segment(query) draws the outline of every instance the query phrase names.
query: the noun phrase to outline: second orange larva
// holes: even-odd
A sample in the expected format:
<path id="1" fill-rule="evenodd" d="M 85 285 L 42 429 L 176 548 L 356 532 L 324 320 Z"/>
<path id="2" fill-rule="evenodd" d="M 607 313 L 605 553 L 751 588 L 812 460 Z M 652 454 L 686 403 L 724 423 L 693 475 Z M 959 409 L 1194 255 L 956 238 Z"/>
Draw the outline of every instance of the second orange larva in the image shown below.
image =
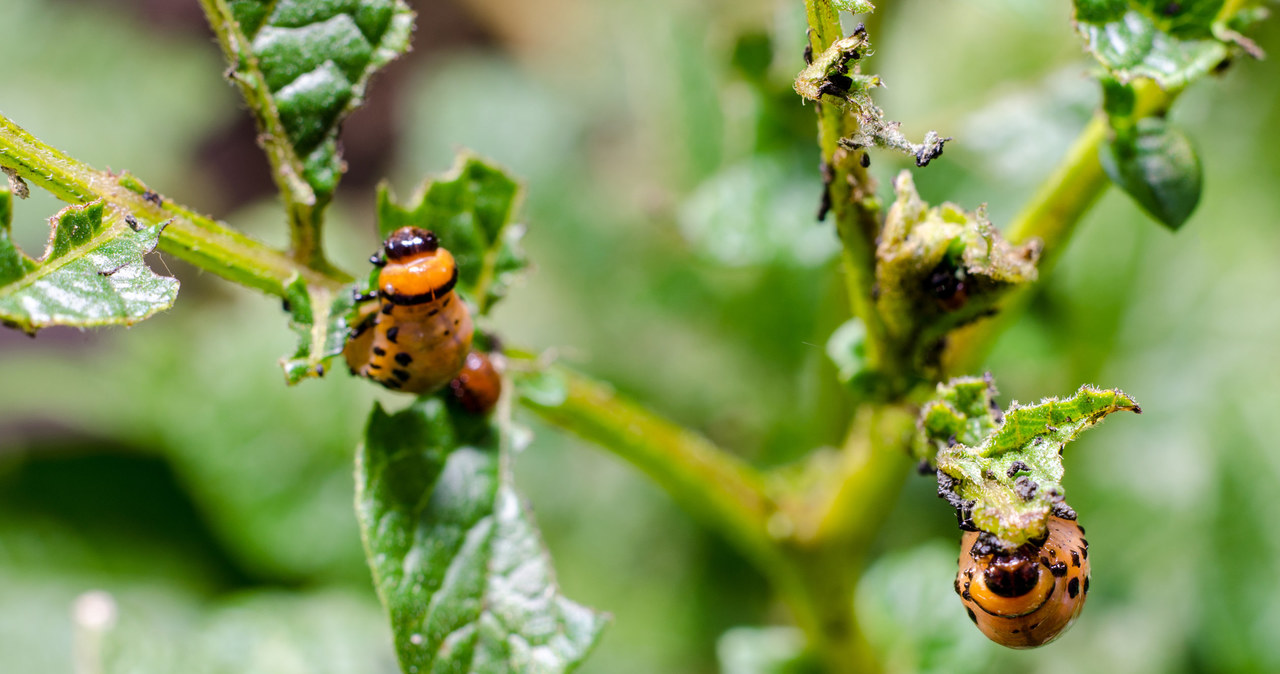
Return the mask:
<path id="1" fill-rule="evenodd" d="M 353 373 L 372 379 L 393 390 L 415 393 L 429 393 L 446 385 L 462 370 L 471 347 L 473 326 L 469 311 L 453 291 L 458 277 L 457 264 L 448 250 L 441 247 L 434 233 L 415 227 L 403 227 L 392 233 L 384 243 L 385 264 L 378 275 L 379 312 L 355 331 L 344 349 L 344 355 Z"/>

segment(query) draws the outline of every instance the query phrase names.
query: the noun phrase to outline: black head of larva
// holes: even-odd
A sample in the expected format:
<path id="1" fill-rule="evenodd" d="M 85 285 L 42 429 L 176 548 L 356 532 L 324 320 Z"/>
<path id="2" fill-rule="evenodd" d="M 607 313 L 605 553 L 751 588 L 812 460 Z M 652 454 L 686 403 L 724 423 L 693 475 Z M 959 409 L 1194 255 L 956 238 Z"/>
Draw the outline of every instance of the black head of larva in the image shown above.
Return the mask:
<path id="1" fill-rule="evenodd" d="M 384 244 L 384 249 L 386 256 L 389 260 L 396 261 L 402 260 L 425 253 L 435 252 L 439 247 L 438 239 L 433 232 L 416 227 L 409 226 L 398 229 L 387 238 Z"/>

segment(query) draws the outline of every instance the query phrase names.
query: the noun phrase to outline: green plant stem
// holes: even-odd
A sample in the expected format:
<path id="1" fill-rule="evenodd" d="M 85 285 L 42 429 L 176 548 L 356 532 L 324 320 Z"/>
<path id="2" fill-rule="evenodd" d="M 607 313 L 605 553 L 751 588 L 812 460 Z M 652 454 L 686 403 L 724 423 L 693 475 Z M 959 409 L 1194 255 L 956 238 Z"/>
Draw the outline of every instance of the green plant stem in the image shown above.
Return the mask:
<path id="1" fill-rule="evenodd" d="M 875 309 L 872 293 L 875 263 L 875 241 L 880 225 L 874 182 L 858 161 L 857 153 L 839 147 L 839 138 L 855 135 L 857 128 L 857 121 L 837 106 L 817 103 L 819 144 L 823 164 L 828 168 L 831 181 L 827 187 L 831 201 L 831 211 L 842 246 L 842 264 L 846 291 L 853 314 L 862 320 L 866 328 L 866 355 L 869 366 L 876 369 L 891 368 L 885 327 Z M 812 50 L 819 54 L 843 35 L 837 12 L 828 0 L 805 0 Z"/>
<path id="2" fill-rule="evenodd" d="M 160 205 L 147 198 L 145 189 L 136 178 L 96 170 L 39 141 L 5 117 L 0 116 L 0 164 L 13 170 L 24 179 L 47 190 L 64 201 L 80 204 L 102 199 L 113 207 L 122 208 L 139 220 L 152 224 L 167 222 L 160 239 L 161 250 L 234 282 L 284 297 L 286 285 L 301 276 L 309 285 L 335 289 L 351 280 L 346 275 L 331 269 L 318 271 L 268 246 L 169 200 L 160 198 Z"/>
<path id="3" fill-rule="evenodd" d="M 1014 245 L 1038 238 L 1043 246 L 1038 269 L 1041 281 L 1051 272 L 1081 220 L 1111 183 L 1100 165 L 1099 152 L 1108 137 L 1109 126 L 1105 117 L 1099 114 L 1086 126 L 1058 167 L 1045 181 L 1008 228 L 1006 236 Z M 946 377 L 974 372 L 979 368 L 999 336 L 1027 307 L 1037 286 L 1031 285 L 1015 289 L 1003 300 L 997 316 L 956 331 L 949 337 L 942 363 Z M 1150 81 L 1136 82 L 1135 118 L 1164 114 L 1179 92 L 1166 92 Z"/>
<path id="4" fill-rule="evenodd" d="M 329 272 L 334 270 L 324 255 L 321 234 L 324 207 L 313 188 L 304 178 L 304 167 L 289 141 L 273 96 L 259 67 L 258 61 L 226 0 L 199 0 L 228 63 L 234 64 L 226 73 L 238 86 L 256 120 L 259 131 L 259 142 L 268 158 L 277 187 L 285 203 L 290 228 L 291 254 L 295 260 L 312 268 Z"/>
<path id="5" fill-rule="evenodd" d="M 768 496 L 763 478 L 756 470 L 703 437 L 665 419 L 616 393 L 612 388 L 576 373 L 561 369 L 556 372 L 566 380 L 568 396 L 561 402 L 552 406 L 526 396 L 522 402 L 549 422 L 607 448 L 643 471 L 693 514 L 725 536 L 767 571 L 780 563 L 777 546 L 769 532 L 769 525 L 777 507 Z"/>

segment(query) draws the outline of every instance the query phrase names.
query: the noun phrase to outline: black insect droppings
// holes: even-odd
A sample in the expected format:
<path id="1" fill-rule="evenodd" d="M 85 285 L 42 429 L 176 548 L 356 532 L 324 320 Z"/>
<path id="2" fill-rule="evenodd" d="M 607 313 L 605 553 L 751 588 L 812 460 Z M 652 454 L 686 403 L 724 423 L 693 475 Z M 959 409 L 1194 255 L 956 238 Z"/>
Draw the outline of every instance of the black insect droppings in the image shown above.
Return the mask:
<path id="1" fill-rule="evenodd" d="M 143 196 L 145 200 L 159 207 L 163 207 L 163 198 L 157 193 L 151 190 L 146 190 Z"/>
<path id="2" fill-rule="evenodd" d="M 1030 469 L 1026 463 L 1020 460 L 1015 460 L 1009 467 L 1006 473 L 1007 477 L 1012 478 L 1018 473 L 1024 471 L 1029 471 Z"/>
<path id="3" fill-rule="evenodd" d="M 125 215 L 125 222 L 130 228 L 132 230 L 136 232 L 141 230 L 141 226 L 137 220 L 131 215 Z"/>
<path id="4" fill-rule="evenodd" d="M 1019 476 L 1014 484 L 1014 491 L 1023 501 L 1030 501 L 1035 495 L 1039 485 L 1025 476 Z"/>

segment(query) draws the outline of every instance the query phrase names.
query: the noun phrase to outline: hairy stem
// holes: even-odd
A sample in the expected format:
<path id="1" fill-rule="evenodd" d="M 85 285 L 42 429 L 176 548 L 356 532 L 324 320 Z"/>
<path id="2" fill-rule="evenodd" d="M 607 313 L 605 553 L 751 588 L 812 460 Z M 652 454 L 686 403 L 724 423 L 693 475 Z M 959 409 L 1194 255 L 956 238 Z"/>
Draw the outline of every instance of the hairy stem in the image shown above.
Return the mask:
<path id="1" fill-rule="evenodd" d="M 853 136 L 857 130 L 857 121 L 838 106 L 817 103 L 820 151 L 831 205 L 831 215 L 842 243 L 842 266 L 846 290 L 853 314 L 862 320 L 867 330 L 866 348 L 868 364 L 878 369 L 890 366 L 884 325 L 875 309 L 872 293 L 875 263 L 875 241 L 880 225 L 879 208 L 874 196 L 875 184 L 859 161 L 860 151 L 852 152 L 840 147 L 839 138 Z M 828 0 L 806 0 L 810 45 L 814 53 L 820 53 L 843 36 L 837 12 Z"/>
<path id="2" fill-rule="evenodd" d="M 1045 181 L 1008 228 L 1007 238 L 1016 245 L 1037 237 L 1042 243 L 1043 251 L 1037 268 L 1042 280 L 1050 273 L 1081 220 L 1110 184 L 1099 161 L 1099 151 L 1107 140 L 1109 128 L 1105 116 L 1097 115 L 1084 129 L 1058 167 Z M 956 330 L 948 339 L 948 345 L 943 357 L 943 371 L 949 376 L 973 372 L 979 368 L 998 337 L 1027 307 L 1036 287 L 1032 285 L 1015 289 L 1005 298 L 996 317 Z M 1135 115 L 1139 117 L 1162 114 L 1168 110 L 1178 92 L 1165 92 L 1149 80 L 1135 83 L 1136 95 Z"/>
<path id="3" fill-rule="evenodd" d="M 138 220 L 153 224 L 168 221 L 158 244 L 161 250 L 234 282 L 283 297 L 287 285 L 298 276 L 311 285 L 335 289 L 351 280 L 346 275 L 332 269 L 316 270 L 264 244 L 147 190 L 141 182 L 128 174 L 118 175 L 94 169 L 41 142 L 0 114 L 0 165 L 13 170 L 19 176 L 70 203 L 87 203 L 101 198 L 113 207 L 125 209 Z"/>
<path id="4" fill-rule="evenodd" d="M 779 564 L 778 549 L 767 529 L 777 507 L 767 494 L 762 476 L 753 468 L 700 435 L 679 426 L 619 395 L 608 386 L 576 373 L 558 369 L 567 384 L 567 396 L 557 404 L 547 404 L 531 397 L 522 398 L 522 402 L 549 422 L 572 432 L 613 452 L 642 470 L 693 514 L 735 543 L 767 572 Z"/>
<path id="5" fill-rule="evenodd" d="M 324 204 L 303 176 L 304 167 L 289 141 L 273 96 L 259 67 L 257 59 L 230 8 L 225 0 L 199 0 L 230 67 L 226 75 L 237 84 L 255 118 L 259 131 L 259 141 L 269 160 L 277 187 L 285 203 L 290 228 L 291 254 L 295 260 L 315 269 L 333 271 L 323 252 L 322 231 Z"/>

